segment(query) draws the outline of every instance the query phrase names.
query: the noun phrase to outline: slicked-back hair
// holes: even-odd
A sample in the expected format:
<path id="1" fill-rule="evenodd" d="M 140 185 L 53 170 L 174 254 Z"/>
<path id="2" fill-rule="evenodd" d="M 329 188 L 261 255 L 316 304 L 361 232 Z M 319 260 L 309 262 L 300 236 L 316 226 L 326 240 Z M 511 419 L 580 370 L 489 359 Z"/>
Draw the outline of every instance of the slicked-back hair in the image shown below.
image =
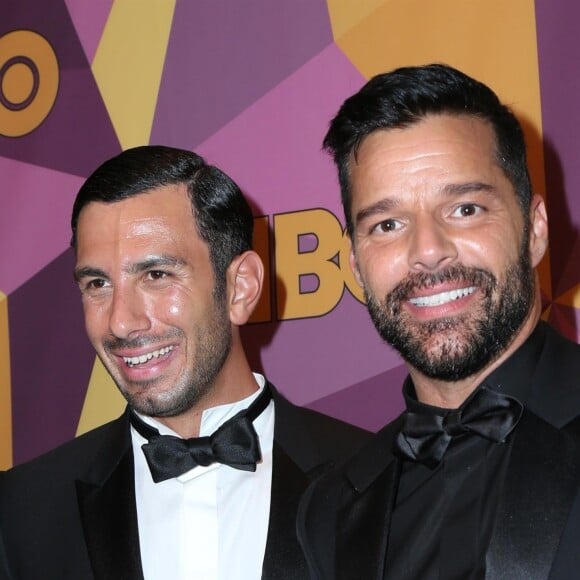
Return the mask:
<path id="1" fill-rule="evenodd" d="M 78 218 L 83 208 L 91 202 L 114 203 L 139 195 L 164 186 L 184 184 L 187 189 L 197 230 L 201 238 L 207 243 L 216 281 L 216 291 L 221 292 L 225 289 L 226 270 L 236 256 L 251 248 L 253 228 L 253 218 L 251 210 L 241 190 L 233 180 L 218 168 L 207 164 L 202 157 L 190 151 L 164 146 L 142 146 L 127 150 L 107 161 L 95 170 L 78 192 L 73 207 L 71 221 L 72 236 L 71 244 L 76 250 Z"/>
<path id="2" fill-rule="evenodd" d="M 377 130 L 409 127 L 430 115 L 447 114 L 474 116 L 490 124 L 495 134 L 496 146 L 496 161 L 514 187 L 525 221 L 528 217 L 531 198 L 531 185 L 527 167 L 525 142 L 520 124 L 509 108 L 502 104 L 495 93 L 487 86 L 456 69 L 443 64 L 432 64 L 424 66 L 405 67 L 373 77 L 355 94 L 345 101 L 332 121 L 323 142 L 324 149 L 332 155 L 338 170 L 342 201 L 348 233 L 352 236 L 353 228 L 351 209 L 350 165 L 365 137 Z"/>

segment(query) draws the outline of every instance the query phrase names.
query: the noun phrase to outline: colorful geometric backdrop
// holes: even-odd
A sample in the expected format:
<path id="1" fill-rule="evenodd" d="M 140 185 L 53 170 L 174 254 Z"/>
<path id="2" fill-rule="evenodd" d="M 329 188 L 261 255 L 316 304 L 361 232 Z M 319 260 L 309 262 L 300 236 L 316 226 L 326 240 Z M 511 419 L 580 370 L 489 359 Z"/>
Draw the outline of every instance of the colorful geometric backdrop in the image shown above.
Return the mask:
<path id="1" fill-rule="evenodd" d="M 346 251 L 335 171 L 319 147 L 328 122 L 342 101 L 372 75 L 397 66 L 438 61 L 453 64 L 491 85 L 519 116 L 525 127 L 535 189 L 546 196 L 551 226 L 549 256 L 540 266 L 546 319 L 574 340 L 580 339 L 580 164 L 577 160 L 580 129 L 580 76 L 577 71 L 580 54 L 580 6 L 576 0 L 355 0 L 3 0 L 0 13 L 0 469 L 27 460 L 119 414 L 124 405 L 85 338 L 80 301 L 71 273 L 73 258 L 69 245 L 69 216 L 73 198 L 82 181 L 101 162 L 128 147 L 143 144 L 165 144 L 195 150 L 230 174 L 250 197 L 256 215 L 256 244 L 268 265 L 267 287 L 254 322 L 243 331 L 251 360 L 292 400 L 375 430 L 401 409 L 400 384 L 405 372 L 399 357 L 376 337 L 344 259 Z"/>

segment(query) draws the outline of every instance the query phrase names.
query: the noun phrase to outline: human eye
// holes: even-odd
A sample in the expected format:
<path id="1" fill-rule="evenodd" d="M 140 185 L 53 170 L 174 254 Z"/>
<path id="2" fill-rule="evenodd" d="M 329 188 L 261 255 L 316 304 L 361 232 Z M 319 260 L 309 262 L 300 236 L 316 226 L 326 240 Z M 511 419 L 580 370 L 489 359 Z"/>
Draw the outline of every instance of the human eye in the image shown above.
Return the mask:
<path id="1" fill-rule="evenodd" d="M 377 234 L 392 233 L 398 231 L 402 226 L 401 222 L 397 220 L 392 218 L 388 218 L 380 221 L 380 222 L 372 226 L 371 233 L 379 233 Z"/>
<path id="2" fill-rule="evenodd" d="M 163 280 L 169 277 L 169 273 L 165 271 L 161 270 L 151 270 L 146 273 L 146 277 L 148 280 L 155 281 Z"/>
<path id="3" fill-rule="evenodd" d="M 466 218 L 473 217 L 479 215 L 484 211 L 483 207 L 477 204 L 473 203 L 463 203 L 458 206 L 452 211 L 452 217 L 462 218 Z"/>
<path id="4" fill-rule="evenodd" d="M 101 292 L 107 288 L 110 284 L 106 279 L 100 278 L 87 278 L 79 281 L 79 286 L 82 293 L 89 294 L 97 294 Z"/>

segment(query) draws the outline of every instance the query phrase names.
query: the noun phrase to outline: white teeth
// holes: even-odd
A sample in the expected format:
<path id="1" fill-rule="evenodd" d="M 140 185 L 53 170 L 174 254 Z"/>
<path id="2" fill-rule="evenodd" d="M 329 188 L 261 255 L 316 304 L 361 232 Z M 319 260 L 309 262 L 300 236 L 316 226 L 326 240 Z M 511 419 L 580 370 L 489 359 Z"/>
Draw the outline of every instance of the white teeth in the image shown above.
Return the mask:
<path id="1" fill-rule="evenodd" d="M 164 355 L 173 350 L 174 346 L 169 346 L 158 350 L 153 351 L 149 353 L 138 356 L 132 357 L 123 357 L 123 359 L 129 367 L 134 367 L 135 365 L 142 364 L 154 358 Z"/>
<path id="2" fill-rule="evenodd" d="M 410 299 L 410 301 L 413 305 L 421 307 L 438 306 L 458 299 L 468 295 L 474 292 L 476 288 L 474 287 L 469 287 L 440 293 L 434 295 L 415 298 Z"/>

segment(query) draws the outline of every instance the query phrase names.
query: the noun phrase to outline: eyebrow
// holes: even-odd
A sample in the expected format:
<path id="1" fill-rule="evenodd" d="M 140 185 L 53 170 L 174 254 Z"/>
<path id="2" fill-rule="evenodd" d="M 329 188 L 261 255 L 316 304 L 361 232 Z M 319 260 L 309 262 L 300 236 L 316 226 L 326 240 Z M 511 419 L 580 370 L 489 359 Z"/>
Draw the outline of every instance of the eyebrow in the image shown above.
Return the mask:
<path id="1" fill-rule="evenodd" d="M 472 192 L 492 192 L 496 189 L 490 184 L 482 182 L 466 182 L 468 183 L 450 184 L 446 185 L 442 190 L 443 193 L 454 196 L 455 195 L 461 195 Z"/>
<path id="2" fill-rule="evenodd" d="M 383 199 L 362 209 L 356 214 L 355 219 L 355 224 L 357 224 L 364 220 L 377 214 L 386 212 L 396 207 L 398 203 L 396 199 L 389 198 L 387 199 Z"/>
<path id="3" fill-rule="evenodd" d="M 130 265 L 124 270 L 130 274 L 138 274 L 153 269 L 161 267 L 176 267 L 183 266 L 187 263 L 183 260 L 170 255 L 161 255 L 157 256 L 151 256 L 139 262 Z M 82 279 L 88 277 L 108 278 L 108 275 L 102 269 L 89 266 L 76 268 L 74 271 L 74 278 L 77 282 Z"/>
<path id="4" fill-rule="evenodd" d="M 81 279 L 89 277 L 102 278 L 107 278 L 106 274 L 100 269 L 87 266 L 85 267 L 75 268 L 73 275 L 76 282 L 79 282 Z"/>
<path id="5" fill-rule="evenodd" d="M 496 190 L 493 186 L 487 183 L 475 181 L 477 182 L 470 182 L 454 184 L 447 184 L 442 189 L 442 194 L 450 196 L 458 196 L 473 192 L 487 192 L 491 193 Z M 360 210 L 355 217 L 355 225 L 366 219 L 374 215 L 390 211 L 398 206 L 398 198 L 391 198 L 383 199 Z"/>
<path id="6" fill-rule="evenodd" d="M 160 267 L 176 267 L 183 266 L 187 263 L 185 261 L 176 257 L 168 255 L 161 255 L 157 256 L 151 256 L 139 262 L 130 265 L 126 270 L 128 274 L 136 274 Z"/>

